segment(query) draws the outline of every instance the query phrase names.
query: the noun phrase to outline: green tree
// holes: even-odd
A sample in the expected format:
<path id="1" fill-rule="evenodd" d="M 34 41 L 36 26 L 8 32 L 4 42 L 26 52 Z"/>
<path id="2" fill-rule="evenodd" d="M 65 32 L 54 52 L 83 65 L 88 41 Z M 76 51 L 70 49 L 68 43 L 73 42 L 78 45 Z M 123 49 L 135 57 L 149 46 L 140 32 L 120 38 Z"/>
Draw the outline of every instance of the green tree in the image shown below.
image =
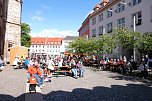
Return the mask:
<path id="1" fill-rule="evenodd" d="M 118 46 L 122 47 L 125 53 L 127 50 L 133 49 L 135 46 L 137 48 L 139 46 L 139 42 L 140 34 L 139 32 L 135 32 L 130 30 L 126 28 L 116 28 L 113 33 L 113 41 L 114 39 L 117 45 Z"/>
<path id="2" fill-rule="evenodd" d="M 21 28 L 21 45 L 26 47 L 30 47 L 31 43 L 31 36 L 29 34 L 31 30 L 29 25 L 25 23 L 22 23 Z"/>
<path id="3" fill-rule="evenodd" d="M 149 32 L 145 33 L 141 35 L 139 40 L 137 41 L 139 42 L 138 49 L 140 52 L 141 53 L 149 54 L 152 50 L 152 32 Z"/>
<path id="4" fill-rule="evenodd" d="M 84 55 L 82 54 L 86 53 L 87 49 L 86 46 L 87 40 L 83 38 L 80 37 L 78 38 L 72 42 L 70 43 L 69 47 L 69 51 L 75 54 L 77 54 Z"/>

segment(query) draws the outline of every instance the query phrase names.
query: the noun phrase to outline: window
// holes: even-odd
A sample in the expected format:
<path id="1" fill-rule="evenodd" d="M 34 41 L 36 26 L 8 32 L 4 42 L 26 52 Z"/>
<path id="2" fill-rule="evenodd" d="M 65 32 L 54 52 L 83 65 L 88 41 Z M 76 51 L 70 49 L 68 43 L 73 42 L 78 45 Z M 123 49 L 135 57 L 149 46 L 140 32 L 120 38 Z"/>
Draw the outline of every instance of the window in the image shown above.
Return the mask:
<path id="1" fill-rule="evenodd" d="M 140 0 L 132 0 L 132 4 L 133 6 L 140 3 L 142 1 Z"/>
<path id="2" fill-rule="evenodd" d="M 37 49 L 37 44 L 36 47 Z"/>
<path id="3" fill-rule="evenodd" d="M 31 46 L 34 48 L 34 45 Z"/>
<path id="4" fill-rule="evenodd" d="M 133 14 L 132 15 L 132 26 L 134 21 L 134 17 L 135 15 L 135 20 L 136 26 L 143 24 L 142 23 L 142 12 L 140 11 L 138 12 L 137 12 Z"/>
<path id="5" fill-rule="evenodd" d="M 122 19 L 118 19 L 117 22 L 117 26 L 120 27 L 125 27 L 125 18 L 120 18 Z"/>
<path id="6" fill-rule="evenodd" d="M 99 21 L 100 23 L 103 19 L 103 13 L 98 16 Z"/>
<path id="7" fill-rule="evenodd" d="M 13 43 L 8 43 L 8 48 L 9 48 L 13 46 Z"/>
<path id="8" fill-rule="evenodd" d="M 102 35 L 103 35 L 103 26 L 100 26 L 98 29 L 99 34 L 98 32 L 99 36 Z"/>
<path id="9" fill-rule="evenodd" d="M 93 29 L 92 32 L 92 37 L 96 37 L 96 29 Z"/>
<path id="10" fill-rule="evenodd" d="M 120 3 L 117 5 L 117 12 L 121 12 L 125 10 L 125 5 Z"/>
<path id="11" fill-rule="evenodd" d="M 113 22 L 107 24 L 107 31 L 108 33 L 112 32 L 112 23 Z"/>
<path id="12" fill-rule="evenodd" d="M 96 23 L 96 18 L 93 18 L 92 21 L 92 25 L 95 25 Z"/>
<path id="13" fill-rule="evenodd" d="M 60 46 L 57 47 L 60 48 Z"/>
<path id="14" fill-rule="evenodd" d="M 44 49 L 44 46 L 43 47 Z"/>
<path id="15" fill-rule="evenodd" d="M 41 45 L 38 46 L 41 47 Z"/>
<path id="16" fill-rule="evenodd" d="M 109 10 L 107 10 L 107 18 L 111 17 L 112 15 L 113 10 L 111 9 Z"/>
<path id="17" fill-rule="evenodd" d="M 49 45 L 46 47 L 49 48 Z"/>

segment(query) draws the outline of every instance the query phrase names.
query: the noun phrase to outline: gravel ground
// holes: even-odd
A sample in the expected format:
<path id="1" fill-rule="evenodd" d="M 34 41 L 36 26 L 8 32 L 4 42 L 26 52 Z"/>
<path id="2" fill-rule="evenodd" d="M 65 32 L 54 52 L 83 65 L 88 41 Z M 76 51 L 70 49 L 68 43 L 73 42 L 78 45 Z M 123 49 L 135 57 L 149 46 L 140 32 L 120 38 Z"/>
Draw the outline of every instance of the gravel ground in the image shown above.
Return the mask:
<path id="1" fill-rule="evenodd" d="M 25 86 L 26 88 L 26 73 L 27 73 L 25 69 L 20 69 L 14 70 L 12 66 L 7 66 L 1 70 L 4 70 L 0 72 L 0 101 L 24 101 L 24 97 L 26 89 Z"/>
<path id="2" fill-rule="evenodd" d="M 56 77 L 52 77 L 52 82 L 50 83 L 45 82 L 42 91 L 44 101 L 152 101 L 152 88 L 148 81 L 142 79 L 131 77 L 126 77 L 116 73 L 114 73 L 107 71 L 98 71 L 96 72 L 87 67 L 85 67 L 85 74 L 83 78 L 80 78 L 76 79 L 69 76 L 62 76 L 58 78 Z"/>

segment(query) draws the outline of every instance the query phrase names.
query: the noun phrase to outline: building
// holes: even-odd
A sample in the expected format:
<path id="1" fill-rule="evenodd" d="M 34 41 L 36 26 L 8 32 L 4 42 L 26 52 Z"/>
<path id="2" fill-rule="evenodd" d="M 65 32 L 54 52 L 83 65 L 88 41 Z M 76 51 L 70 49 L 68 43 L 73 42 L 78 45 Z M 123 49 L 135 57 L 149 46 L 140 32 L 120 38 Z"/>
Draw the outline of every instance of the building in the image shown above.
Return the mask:
<path id="1" fill-rule="evenodd" d="M 66 36 L 65 38 L 51 37 L 32 37 L 32 42 L 29 53 L 37 56 L 49 56 L 53 57 L 61 55 L 62 56 L 64 56 L 67 52 L 68 54 L 68 49 L 69 43 L 76 39 L 77 38 L 79 37 L 75 36 Z"/>
<path id="2" fill-rule="evenodd" d="M 87 38 L 87 40 L 90 36 L 89 37 L 90 33 L 89 23 L 89 19 L 90 13 L 88 16 L 82 24 L 82 25 L 78 31 L 79 32 L 79 36 L 82 37 Z"/>
<path id="3" fill-rule="evenodd" d="M 4 61 L 9 61 L 10 59 L 10 57 L 9 48 L 16 45 L 21 45 L 21 20 L 22 4 L 22 0 L 8 0 L 7 5 L 8 5 L 7 8 L 7 12 L 6 25 L 5 38 L 4 53 Z"/>
<path id="4" fill-rule="evenodd" d="M 92 37 L 98 37 L 104 34 L 105 33 L 111 33 L 113 30 L 113 28 L 120 27 L 126 27 L 134 31 L 137 31 L 141 33 L 152 32 L 152 27 L 151 29 L 152 23 L 152 0 L 102 0 L 101 3 L 97 4 L 93 10 L 93 11 L 85 20 L 85 21 L 89 19 L 89 31 L 90 29 L 89 35 L 90 39 Z M 113 51 L 118 52 L 115 54 L 121 54 L 119 50 L 119 48 L 117 48 L 117 49 Z M 82 24 L 81 28 L 86 25 Z M 135 27 L 134 24 L 134 20 L 135 22 Z M 79 34 L 81 34 L 80 31 Z"/>
<path id="5" fill-rule="evenodd" d="M 152 32 L 151 25 L 152 27 L 152 1 L 150 0 L 103 0 L 96 8 L 92 14 L 91 14 L 89 18 L 90 32 L 90 36 L 93 37 L 97 37 L 103 34 L 104 33 L 108 33 L 112 32 L 113 28 L 120 26 L 123 27 L 127 27 L 133 30 L 133 24 L 134 20 L 133 19 L 135 16 L 136 20 L 136 28 L 135 30 L 141 33 Z"/>
<path id="6" fill-rule="evenodd" d="M 5 37 L 6 26 L 6 22 L 7 8 L 8 0 L 0 0 L 0 54 L 1 56 L 4 52 L 4 45 L 5 39 L 4 41 Z"/>
<path id="7" fill-rule="evenodd" d="M 31 48 L 30 46 L 30 51 L 29 51 L 30 53 L 35 55 L 38 56 L 43 56 L 41 55 L 45 56 L 49 56 L 47 55 L 52 56 L 56 56 L 60 55 L 62 48 L 62 40 L 63 40 L 62 38 L 58 38 L 44 37 L 32 37 L 31 41 L 32 40 Z"/>
<path id="8" fill-rule="evenodd" d="M 75 39 L 79 37 L 77 36 L 66 36 L 63 40 L 62 45 L 63 47 L 62 52 L 64 52 L 64 54 L 69 54 L 68 49 L 69 51 L 69 44 L 75 40 Z"/>

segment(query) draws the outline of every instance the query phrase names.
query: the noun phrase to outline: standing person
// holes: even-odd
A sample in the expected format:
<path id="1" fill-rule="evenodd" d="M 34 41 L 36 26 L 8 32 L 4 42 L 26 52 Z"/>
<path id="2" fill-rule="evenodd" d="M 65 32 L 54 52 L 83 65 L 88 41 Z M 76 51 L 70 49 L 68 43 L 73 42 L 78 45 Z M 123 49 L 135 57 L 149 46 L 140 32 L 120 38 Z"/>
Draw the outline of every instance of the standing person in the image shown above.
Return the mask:
<path id="1" fill-rule="evenodd" d="M 149 59 L 148 55 L 146 55 L 144 60 L 145 62 L 145 67 L 148 68 L 149 68 Z"/>
<path id="2" fill-rule="evenodd" d="M 30 65 L 30 61 L 28 57 L 26 57 L 25 62 L 25 66 L 27 70 Z"/>
<path id="3" fill-rule="evenodd" d="M 30 77 L 34 77 L 33 76 L 35 77 L 38 84 L 38 87 L 42 88 L 42 86 L 44 78 L 42 74 L 42 71 L 40 69 L 40 65 L 39 67 L 37 60 L 33 65 L 28 68 L 28 72 L 30 75 Z"/>
<path id="4" fill-rule="evenodd" d="M 52 72 L 54 72 L 54 67 L 55 65 L 51 57 L 50 57 L 47 62 L 49 63 L 47 63 L 48 65 L 48 73 L 49 73 L 48 77 L 51 77 L 52 76 Z"/>

